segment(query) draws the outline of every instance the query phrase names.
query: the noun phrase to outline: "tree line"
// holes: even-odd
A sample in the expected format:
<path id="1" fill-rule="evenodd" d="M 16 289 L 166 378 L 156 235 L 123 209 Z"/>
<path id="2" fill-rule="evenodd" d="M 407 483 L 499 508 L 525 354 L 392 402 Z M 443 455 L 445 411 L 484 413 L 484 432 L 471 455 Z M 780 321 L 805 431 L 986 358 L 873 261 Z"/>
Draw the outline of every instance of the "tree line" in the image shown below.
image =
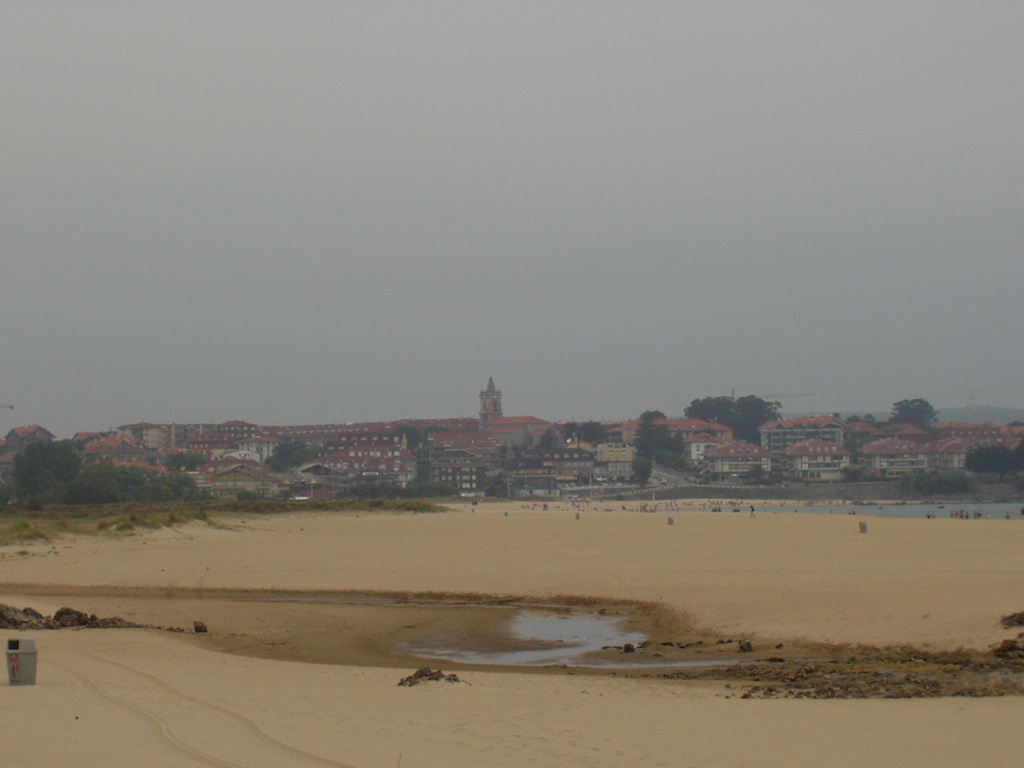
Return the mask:
<path id="1" fill-rule="evenodd" d="M 182 469 L 194 465 L 196 459 L 191 455 L 175 455 L 168 458 L 169 467 L 164 471 L 157 468 L 134 465 L 117 465 L 108 459 L 85 463 L 71 441 L 29 444 L 14 456 L 13 482 L 0 488 L 0 502 L 41 506 L 45 504 L 100 504 L 104 503 L 197 500 L 206 496 L 197 489 L 194 479 Z"/>

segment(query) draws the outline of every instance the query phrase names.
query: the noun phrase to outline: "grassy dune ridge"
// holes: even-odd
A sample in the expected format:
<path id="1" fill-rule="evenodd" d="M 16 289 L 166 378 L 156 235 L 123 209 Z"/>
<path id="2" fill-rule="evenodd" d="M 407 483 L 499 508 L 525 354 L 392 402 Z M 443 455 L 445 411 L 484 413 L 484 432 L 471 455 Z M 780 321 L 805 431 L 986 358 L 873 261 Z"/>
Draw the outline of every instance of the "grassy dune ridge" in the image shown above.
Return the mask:
<path id="1" fill-rule="evenodd" d="M 361 512 L 427 513 L 443 511 L 443 506 L 420 500 L 383 500 L 297 501 L 255 500 L 250 501 L 144 502 L 92 505 L 54 505 L 36 509 L 11 505 L 0 510 L 0 545 L 52 540 L 67 535 L 93 535 L 106 532 L 122 533 L 140 529 L 155 529 L 198 521 L 210 522 L 210 514 L 269 514 L 316 511 L 335 512 Z"/>

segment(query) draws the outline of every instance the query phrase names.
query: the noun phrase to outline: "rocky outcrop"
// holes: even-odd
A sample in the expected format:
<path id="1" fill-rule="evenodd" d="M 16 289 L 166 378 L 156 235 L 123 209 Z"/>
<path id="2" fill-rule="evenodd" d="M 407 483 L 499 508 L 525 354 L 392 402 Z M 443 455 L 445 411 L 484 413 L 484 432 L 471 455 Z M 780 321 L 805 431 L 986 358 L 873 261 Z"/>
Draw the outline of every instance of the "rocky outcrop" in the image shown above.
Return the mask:
<path id="1" fill-rule="evenodd" d="M 0 629 L 29 630 L 54 630 L 68 628 L 106 629 L 111 628 L 140 628 L 163 629 L 171 631 L 181 631 L 180 629 L 137 624 L 118 617 L 100 617 L 67 607 L 60 608 L 52 617 L 48 617 L 29 607 L 20 609 L 0 603 Z"/>
<path id="2" fill-rule="evenodd" d="M 432 670 L 425 667 L 418 670 L 411 675 L 400 680 L 398 684 L 400 686 L 410 687 L 425 681 L 442 681 L 452 683 L 462 682 L 455 673 L 446 675 L 440 670 Z"/>
<path id="3" fill-rule="evenodd" d="M 993 653 L 998 657 L 1008 659 L 1019 659 L 1024 658 L 1024 633 L 1022 633 L 1015 638 L 1009 638 L 1002 641 L 997 647 L 993 649 Z"/>
<path id="4" fill-rule="evenodd" d="M 1019 612 L 1003 617 L 1000 621 L 1001 625 L 1006 628 L 1024 626 L 1024 612 Z"/>

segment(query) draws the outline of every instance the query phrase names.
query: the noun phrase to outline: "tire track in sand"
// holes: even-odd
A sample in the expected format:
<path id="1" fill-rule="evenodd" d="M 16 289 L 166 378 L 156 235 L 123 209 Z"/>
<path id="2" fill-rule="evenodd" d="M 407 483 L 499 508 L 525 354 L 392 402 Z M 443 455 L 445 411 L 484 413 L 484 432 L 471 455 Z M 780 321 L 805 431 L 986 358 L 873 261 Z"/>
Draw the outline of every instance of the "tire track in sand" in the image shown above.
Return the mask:
<path id="1" fill-rule="evenodd" d="M 122 663 L 104 659 L 92 654 L 83 654 L 84 658 L 92 662 L 120 670 L 122 678 L 120 682 L 101 682 L 82 668 L 52 661 L 50 663 L 77 679 L 93 694 L 139 717 L 159 739 L 174 751 L 203 765 L 219 768 L 254 768 L 253 760 L 222 754 L 243 744 L 255 755 L 259 755 L 261 764 L 272 766 L 319 766 L 325 768 L 354 768 L 348 764 L 329 759 L 287 744 L 269 735 L 254 722 L 235 711 L 180 691 L 160 678 Z M 188 724 L 189 719 L 196 720 L 195 709 L 200 709 L 204 731 L 211 735 L 205 739 Z M 174 723 L 168 713 L 181 712 L 182 716 Z M 223 752 L 216 748 L 223 744 Z M 232 733 L 242 738 L 231 738 Z"/>

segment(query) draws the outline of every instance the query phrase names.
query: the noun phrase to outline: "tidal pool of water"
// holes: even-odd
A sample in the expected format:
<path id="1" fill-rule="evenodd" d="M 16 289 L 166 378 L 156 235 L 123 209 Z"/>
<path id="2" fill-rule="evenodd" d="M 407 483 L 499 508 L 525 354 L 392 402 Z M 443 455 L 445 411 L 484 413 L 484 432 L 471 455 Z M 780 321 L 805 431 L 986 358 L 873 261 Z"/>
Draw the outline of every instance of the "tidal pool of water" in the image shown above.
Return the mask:
<path id="1" fill-rule="evenodd" d="M 490 651 L 469 650 L 458 636 L 448 636 L 404 647 L 402 651 L 429 660 L 501 666 L 555 666 L 601 668 L 682 667 L 707 667 L 728 665 L 735 662 L 719 659 L 694 661 L 643 659 L 632 654 L 624 654 L 620 649 L 627 643 L 637 646 L 647 639 L 643 633 L 627 629 L 622 618 L 585 614 L 549 615 L 522 610 L 514 617 L 509 628 L 510 648 Z M 610 654 L 600 655 L 601 650 L 609 650 Z"/>
<path id="2" fill-rule="evenodd" d="M 408 647 L 408 652 L 425 658 L 464 663 L 510 666 L 540 666 L 555 665 L 578 666 L 604 666 L 605 664 L 585 661 L 582 657 L 610 646 L 622 646 L 627 643 L 637 645 L 646 639 L 642 633 L 625 629 L 621 618 L 587 615 L 543 615 L 521 610 L 512 620 L 509 629 L 510 649 L 490 651 L 476 651 L 460 647 L 459 637 L 446 637 Z"/>

